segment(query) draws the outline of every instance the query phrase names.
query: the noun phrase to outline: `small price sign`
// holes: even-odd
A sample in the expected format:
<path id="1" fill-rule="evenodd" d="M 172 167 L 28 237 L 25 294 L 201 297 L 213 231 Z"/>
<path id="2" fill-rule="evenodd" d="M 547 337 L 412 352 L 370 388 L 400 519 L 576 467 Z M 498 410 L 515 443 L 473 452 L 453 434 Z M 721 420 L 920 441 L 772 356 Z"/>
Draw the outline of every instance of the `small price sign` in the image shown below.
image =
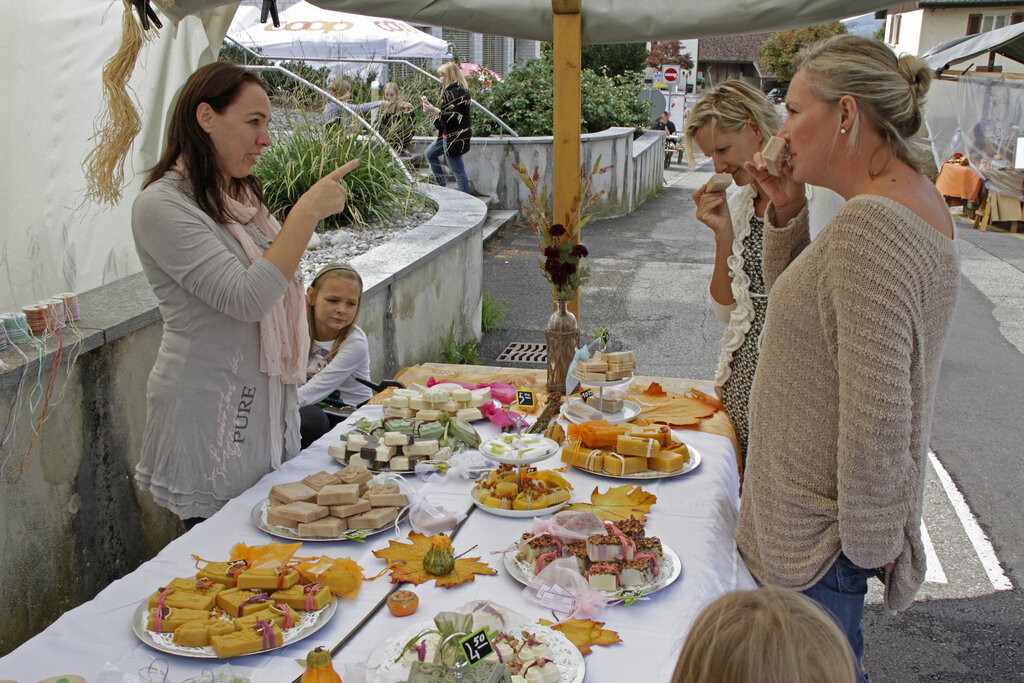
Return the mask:
<path id="1" fill-rule="evenodd" d="M 467 658 L 469 665 L 474 665 L 485 658 L 494 651 L 493 647 L 484 628 L 481 629 L 458 641 L 463 650 Z"/>
<path id="2" fill-rule="evenodd" d="M 532 408 L 536 406 L 536 401 L 534 392 L 532 390 L 522 389 L 516 391 L 516 403 L 522 408 Z"/>
<path id="3" fill-rule="evenodd" d="M 583 402 L 586 402 L 589 398 L 593 396 L 593 390 L 588 389 L 581 391 L 581 398 Z"/>

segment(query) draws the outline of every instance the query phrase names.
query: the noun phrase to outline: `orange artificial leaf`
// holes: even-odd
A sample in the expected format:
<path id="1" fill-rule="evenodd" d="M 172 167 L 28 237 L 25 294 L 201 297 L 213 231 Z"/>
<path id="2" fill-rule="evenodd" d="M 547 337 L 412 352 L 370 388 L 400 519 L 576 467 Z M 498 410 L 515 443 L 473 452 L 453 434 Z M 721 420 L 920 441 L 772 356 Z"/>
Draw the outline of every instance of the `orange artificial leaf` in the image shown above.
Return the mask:
<path id="1" fill-rule="evenodd" d="M 691 427 L 714 415 L 718 409 L 699 398 L 665 391 L 657 383 L 653 383 L 643 392 L 631 390 L 641 405 L 641 415 L 633 422 L 639 424 L 659 423 L 678 428 Z"/>
<path id="2" fill-rule="evenodd" d="M 685 396 L 699 400 L 716 409 L 716 411 L 720 411 L 724 410 L 724 403 L 716 397 L 708 394 L 695 388 L 691 388 L 685 395 Z"/>
<path id="3" fill-rule="evenodd" d="M 643 490 L 640 486 L 628 484 L 619 487 L 611 488 L 606 493 L 599 493 L 597 486 L 591 494 L 591 503 L 574 503 L 566 509 L 573 510 L 591 512 L 604 521 L 618 522 L 631 517 L 644 520 L 651 507 L 658 500 L 655 495 Z"/>
<path id="4" fill-rule="evenodd" d="M 653 382 L 640 394 L 646 396 L 666 396 L 666 393 L 659 383 Z"/>
<path id="5" fill-rule="evenodd" d="M 573 618 L 556 625 L 552 622 L 544 619 L 539 620 L 540 624 L 562 632 L 579 650 L 585 656 L 591 652 L 590 646 L 606 646 L 622 641 L 617 632 L 602 628 L 606 622 L 598 622 L 588 619 L 577 619 Z"/>
<path id="6" fill-rule="evenodd" d="M 408 539 L 411 543 L 390 540 L 388 548 L 372 552 L 375 556 L 388 562 L 390 567 L 392 583 L 409 582 L 415 585 L 434 579 L 437 586 L 450 587 L 475 579 L 475 574 L 493 575 L 498 573 L 486 564 L 479 561 L 479 557 L 455 559 L 453 572 L 438 576 L 428 573 L 423 566 L 423 561 L 427 551 L 433 547 L 432 538 L 415 532 L 410 532 Z"/>

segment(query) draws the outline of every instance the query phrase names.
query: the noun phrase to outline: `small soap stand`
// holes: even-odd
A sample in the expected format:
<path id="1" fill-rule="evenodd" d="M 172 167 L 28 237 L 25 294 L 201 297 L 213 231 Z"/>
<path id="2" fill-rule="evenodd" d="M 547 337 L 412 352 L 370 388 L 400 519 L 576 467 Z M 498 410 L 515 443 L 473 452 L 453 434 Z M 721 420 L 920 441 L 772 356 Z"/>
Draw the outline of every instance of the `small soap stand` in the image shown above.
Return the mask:
<path id="1" fill-rule="evenodd" d="M 576 378 L 582 387 L 597 387 L 599 391 L 599 410 L 603 413 L 608 413 L 604 409 L 604 391 L 606 387 L 615 387 L 633 382 L 633 376 L 619 380 L 603 381 L 584 380 Z"/>
<path id="2" fill-rule="evenodd" d="M 446 665 L 449 670 L 453 673 L 456 681 L 463 680 L 463 670 L 470 665 L 460 647 L 451 665 Z M 454 638 L 465 637 L 469 634 L 462 632 L 455 632 L 443 640 L 439 649 L 441 662 L 444 663 L 444 653 L 446 645 Z"/>

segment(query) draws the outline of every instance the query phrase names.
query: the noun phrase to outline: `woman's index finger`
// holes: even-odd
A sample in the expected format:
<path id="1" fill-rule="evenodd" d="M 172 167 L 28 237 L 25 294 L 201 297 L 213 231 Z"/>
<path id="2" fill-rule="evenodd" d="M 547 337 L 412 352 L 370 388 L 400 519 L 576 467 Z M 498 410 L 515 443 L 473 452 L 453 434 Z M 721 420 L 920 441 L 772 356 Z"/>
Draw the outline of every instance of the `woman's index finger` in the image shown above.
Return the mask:
<path id="1" fill-rule="evenodd" d="M 326 176 L 332 180 L 339 181 L 346 175 L 360 165 L 361 161 L 360 159 L 356 158 L 340 166 Z"/>

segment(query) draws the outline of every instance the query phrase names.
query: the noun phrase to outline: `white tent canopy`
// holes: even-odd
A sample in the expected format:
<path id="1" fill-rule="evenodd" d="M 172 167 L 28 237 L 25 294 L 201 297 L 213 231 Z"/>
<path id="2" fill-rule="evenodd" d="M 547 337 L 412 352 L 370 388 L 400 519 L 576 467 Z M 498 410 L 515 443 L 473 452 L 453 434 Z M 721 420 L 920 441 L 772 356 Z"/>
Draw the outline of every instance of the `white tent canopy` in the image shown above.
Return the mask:
<path id="1" fill-rule="evenodd" d="M 326 10 L 303 1 L 279 13 L 280 27 L 276 27 L 269 19 L 266 24 L 260 23 L 260 7 L 239 6 L 228 32 L 228 37 L 246 47 L 259 52 L 268 59 L 367 59 L 441 58 L 450 57 L 449 43 L 415 28 L 404 21 Z"/>
<path id="2" fill-rule="evenodd" d="M 783 30 L 835 20 L 891 7 L 893 0 L 768 0 L 710 3 L 703 0 L 648 0 L 639 3 L 632 0 L 581 0 L 583 43 L 617 43 L 692 38 L 752 32 Z M 351 12 L 379 14 L 424 24 L 462 29 L 474 32 L 546 41 L 553 40 L 552 0 L 313 0 L 312 4 L 327 9 Z M 174 19 L 222 5 L 232 4 L 232 0 L 157 0 L 156 4 L 164 15 Z"/>
<path id="3" fill-rule="evenodd" d="M 1002 28 L 978 34 L 956 38 L 936 45 L 921 56 L 933 70 L 940 73 L 954 64 L 991 52 L 1004 55 L 1019 62 L 1024 62 L 1024 24 L 1014 24 Z"/>

